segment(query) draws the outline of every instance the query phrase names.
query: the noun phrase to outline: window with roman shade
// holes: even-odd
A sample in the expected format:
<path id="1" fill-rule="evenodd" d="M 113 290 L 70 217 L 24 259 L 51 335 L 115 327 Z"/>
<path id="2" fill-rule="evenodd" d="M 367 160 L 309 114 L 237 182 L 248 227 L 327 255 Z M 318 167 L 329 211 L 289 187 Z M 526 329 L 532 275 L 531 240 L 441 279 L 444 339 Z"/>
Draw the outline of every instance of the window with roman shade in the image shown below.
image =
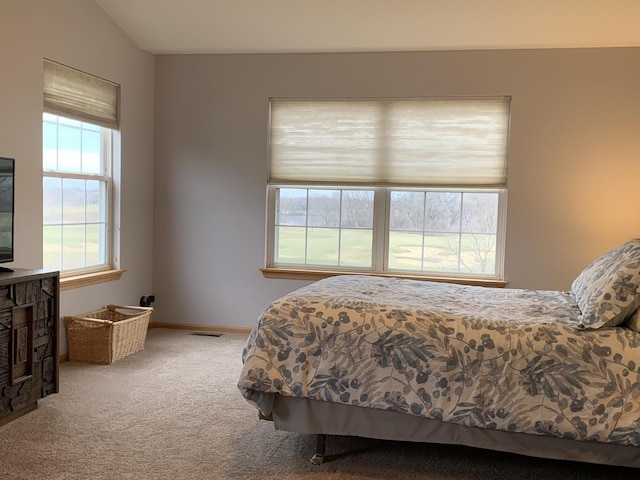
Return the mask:
<path id="1" fill-rule="evenodd" d="M 119 133 L 120 86 L 115 83 L 44 58 L 43 65 L 43 263 L 45 268 L 60 270 L 63 277 L 112 272 L 117 267 L 116 242 L 114 223 L 113 162 L 119 155 L 116 137 Z"/>
<path id="2" fill-rule="evenodd" d="M 116 130 L 119 128 L 119 112 L 120 86 L 112 82 L 49 60 L 44 59 L 44 111 L 50 113 Z"/>
<path id="3" fill-rule="evenodd" d="M 267 267 L 364 270 L 380 273 L 405 270 L 422 275 L 486 276 L 501 279 L 506 205 L 507 167 L 510 115 L 510 96 L 460 97 L 354 99 L 298 99 L 276 98 L 271 100 L 268 174 L 269 196 Z M 360 221 L 344 221 L 356 215 L 350 209 L 359 210 Z M 410 251 L 403 263 L 395 251 Z M 345 250 L 346 243 L 360 245 L 359 249 Z M 334 245 L 332 253 L 325 252 L 327 243 Z M 362 225 L 369 226 L 365 236 Z"/>
<path id="4" fill-rule="evenodd" d="M 509 97 L 486 98 L 437 98 L 358 100 L 300 100 L 272 99 L 271 104 L 271 122 L 269 183 L 287 183 L 394 185 L 429 187 L 462 186 L 501 188 L 506 185 L 507 145 L 509 126 Z"/>

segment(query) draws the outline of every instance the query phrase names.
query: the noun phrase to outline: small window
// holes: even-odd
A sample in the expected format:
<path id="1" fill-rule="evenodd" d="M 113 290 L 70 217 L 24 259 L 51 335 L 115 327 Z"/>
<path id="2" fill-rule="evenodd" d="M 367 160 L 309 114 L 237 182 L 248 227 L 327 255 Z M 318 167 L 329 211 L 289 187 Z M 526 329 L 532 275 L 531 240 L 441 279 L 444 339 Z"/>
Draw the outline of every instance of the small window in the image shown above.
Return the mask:
<path id="1" fill-rule="evenodd" d="M 120 156 L 113 150 L 119 130 L 120 85 L 44 58 L 43 65 L 44 82 L 43 101 L 44 105 L 43 120 L 43 263 L 45 268 L 59 270 L 62 276 L 71 276 L 116 268 L 114 222 L 113 179 L 112 175 L 114 159 Z"/>
<path id="2" fill-rule="evenodd" d="M 297 270 L 327 270 L 341 272 L 403 273 L 428 277 L 445 277 L 503 279 L 504 238 L 506 211 L 506 176 L 510 97 L 448 98 L 333 100 L 272 99 L 267 224 L 267 267 Z"/>
<path id="3" fill-rule="evenodd" d="M 43 113 L 43 256 L 45 268 L 68 272 L 106 269 L 111 266 L 111 231 L 110 226 L 112 143 L 112 131 L 107 128 L 51 114 Z"/>

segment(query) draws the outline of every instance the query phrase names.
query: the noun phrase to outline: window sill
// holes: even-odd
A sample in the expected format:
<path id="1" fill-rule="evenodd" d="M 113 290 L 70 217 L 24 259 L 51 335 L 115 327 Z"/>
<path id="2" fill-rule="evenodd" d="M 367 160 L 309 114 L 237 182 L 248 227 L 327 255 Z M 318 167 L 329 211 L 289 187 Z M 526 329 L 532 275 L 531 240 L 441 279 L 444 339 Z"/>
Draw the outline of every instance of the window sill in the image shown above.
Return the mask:
<path id="1" fill-rule="evenodd" d="M 293 279 L 302 280 L 318 280 L 332 276 L 341 275 L 367 275 L 391 278 L 400 278 L 416 280 L 442 282 L 466 285 L 500 288 L 505 288 L 508 282 L 503 280 L 474 278 L 444 277 L 434 276 L 416 275 L 401 273 L 381 273 L 346 271 L 320 270 L 281 268 L 268 267 L 260 269 L 265 278 Z"/>
<path id="2" fill-rule="evenodd" d="M 60 279 L 60 290 L 62 291 L 74 289 L 106 282 L 118 280 L 126 270 L 117 269 L 103 271 L 66 277 Z"/>

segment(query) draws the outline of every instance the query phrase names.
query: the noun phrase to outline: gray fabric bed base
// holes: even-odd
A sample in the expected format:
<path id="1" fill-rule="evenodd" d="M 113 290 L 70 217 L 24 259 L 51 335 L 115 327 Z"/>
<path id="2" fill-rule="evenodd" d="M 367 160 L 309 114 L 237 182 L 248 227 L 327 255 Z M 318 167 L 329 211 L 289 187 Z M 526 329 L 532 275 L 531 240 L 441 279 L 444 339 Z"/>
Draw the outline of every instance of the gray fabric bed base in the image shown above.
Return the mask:
<path id="1" fill-rule="evenodd" d="M 276 429 L 298 433 L 355 436 L 388 440 L 460 445 L 514 453 L 536 457 L 640 468 L 640 447 L 580 441 L 519 433 L 515 433 L 458 425 L 389 411 L 385 411 L 294 397 L 275 395 L 272 418 Z"/>

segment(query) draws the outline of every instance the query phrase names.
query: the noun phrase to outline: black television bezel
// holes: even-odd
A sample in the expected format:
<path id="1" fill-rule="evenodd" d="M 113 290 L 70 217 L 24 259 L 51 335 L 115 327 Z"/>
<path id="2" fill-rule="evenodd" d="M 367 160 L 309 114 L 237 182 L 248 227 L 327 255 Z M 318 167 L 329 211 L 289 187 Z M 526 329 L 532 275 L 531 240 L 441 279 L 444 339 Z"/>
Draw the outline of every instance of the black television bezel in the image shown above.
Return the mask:
<path id="1" fill-rule="evenodd" d="M 15 243 L 14 231 L 15 227 L 15 158 L 7 157 L 0 157 L 0 161 L 9 161 L 11 164 L 11 175 L 13 179 L 12 185 L 13 185 L 11 196 L 11 241 L 10 252 L 5 254 L 4 255 L 0 249 L 0 263 L 9 263 L 14 261 Z"/>

